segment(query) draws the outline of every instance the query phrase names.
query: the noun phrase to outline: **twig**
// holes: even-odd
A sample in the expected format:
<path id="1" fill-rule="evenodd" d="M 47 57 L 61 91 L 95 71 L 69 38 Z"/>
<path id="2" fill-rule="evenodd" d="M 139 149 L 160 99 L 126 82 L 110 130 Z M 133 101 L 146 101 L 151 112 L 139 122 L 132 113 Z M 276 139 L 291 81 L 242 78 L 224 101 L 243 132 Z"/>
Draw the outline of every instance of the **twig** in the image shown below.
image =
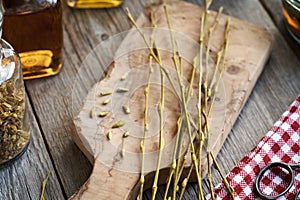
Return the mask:
<path id="1" fill-rule="evenodd" d="M 195 153 L 195 149 L 194 147 L 192 133 L 191 128 L 188 111 L 187 106 L 185 93 L 185 89 L 181 74 L 180 73 L 180 69 L 178 63 L 178 59 L 176 54 L 175 45 L 175 39 L 172 27 L 171 26 L 170 20 L 169 18 L 168 9 L 166 5 L 166 1 L 164 0 L 163 8 L 164 8 L 166 18 L 170 35 L 171 39 L 173 55 L 172 59 L 175 67 L 177 76 L 179 83 L 180 90 L 181 96 L 181 100 L 183 108 L 184 120 L 187 126 L 187 129 L 191 144 L 191 155 L 194 166 L 195 164 L 196 173 L 198 184 L 201 184 L 201 179 L 198 172 L 198 165 Z"/>
<path id="2" fill-rule="evenodd" d="M 156 170 L 153 184 L 152 189 L 152 200 L 155 200 L 156 195 L 157 191 L 157 185 L 159 176 L 160 166 L 162 155 L 163 150 L 164 146 L 164 139 L 163 135 L 164 131 L 164 112 L 165 96 L 164 79 L 165 79 L 163 70 L 160 67 L 161 81 L 161 100 L 159 105 L 158 108 L 160 118 L 160 122 L 159 141 L 159 150 L 158 155 L 157 166 Z M 159 54 L 158 57 L 160 58 Z"/>
<path id="3" fill-rule="evenodd" d="M 46 177 L 43 181 L 42 184 L 42 189 L 41 193 L 40 200 L 45 200 L 44 196 L 45 188 L 51 173 L 49 170 Z"/>
<path id="4" fill-rule="evenodd" d="M 205 0 L 205 10 L 201 17 L 201 22 L 199 44 L 199 66 L 197 64 L 196 57 L 193 61 L 192 73 L 189 85 L 187 89 L 182 81 L 183 71 L 182 59 L 178 50 L 177 44 L 170 21 L 168 11 L 166 4 L 166 0 L 163 0 L 163 6 L 171 40 L 172 48 L 172 59 L 176 72 L 179 88 L 178 92 L 172 78 L 167 68 L 162 63 L 159 51 L 152 40 L 148 41 L 145 35 L 138 26 L 127 8 L 127 17 L 140 34 L 149 50 L 150 54 L 150 61 L 154 60 L 160 67 L 161 81 L 161 97 L 159 107 L 160 122 L 159 149 L 157 165 L 152 190 L 152 200 L 156 197 L 162 151 L 164 147 L 163 126 L 164 98 L 164 76 L 166 76 L 172 87 L 183 108 L 183 113 L 177 121 L 177 131 L 176 142 L 174 149 L 172 163 L 167 181 L 167 185 L 163 200 L 167 199 L 169 187 L 173 178 L 174 184 L 172 199 L 176 200 L 176 189 L 187 157 L 187 153 L 182 160 L 180 157 L 184 145 L 183 134 L 187 131 L 190 141 L 189 145 L 190 149 L 186 151 L 191 153 L 192 164 L 188 176 L 184 178 L 181 189 L 180 199 L 181 199 L 192 171 L 195 167 L 199 190 L 199 199 L 204 199 L 202 188 L 201 171 L 201 160 L 202 150 L 205 140 L 207 143 L 207 156 L 209 167 L 210 165 L 210 158 L 209 154 L 210 150 L 209 140 L 210 136 L 208 121 L 216 95 L 219 82 L 225 68 L 225 55 L 228 43 L 228 34 L 230 21 L 227 22 L 224 43 L 219 53 L 218 53 L 214 71 L 209 84 L 209 55 L 212 33 L 218 23 L 222 8 L 220 8 L 213 24 L 208 30 L 207 48 L 205 53 L 205 78 L 203 83 L 203 53 L 204 39 L 206 36 L 209 10 L 212 0 Z M 149 71 L 148 84 L 145 90 L 144 133 L 144 137 L 141 143 L 141 151 L 143 152 L 140 182 L 141 184 L 139 198 L 141 200 L 144 184 L 144 168 L 145 140 L 148 129 L 147 117 L 148 113 L 148 94 L 150 86 L 150 76 L 152 72 Z M 187 108 L 187 105 L 193 94 L 192 89 L 197 68 L 199 68 L 198 99 L 197 107 L 198 109 L 198 125 L 195 124 Z M 199 144 L 196 149 L 194 146 L 194 137 L 192 133 L 192 127 L 198 129 L 198 134 Z M 208 177 L 209 177 L 211 191 L 213 192 L 213 185 L 212 186 L 210 167 Z M 212 102 L 208 106 L 208 100 L 212 96 Z M 202 98 L 202 88 L 204 92 L 204 98 Z M 221 71 L 217 78 L 217 71 Z M 151 13 L 151 21 L 154 19 Z M 204 123 L 201 122 L 204 117 Z M 214 196 L 212 192 L 212 197 L 214 200 Z M 153 42 L 154 48 L 152 46 Z"/>
<path id="5" fill-rule="evenodd" d="M 227 21 L 226 25 L 225 36 L 224 43 L 221 52 L 220 58 L 217 59 L 220 60 L 217 62 L 221 62 L 220 61 L 222 57 L 222 62 L 220 72 L 220 74 L 216 82 L 214 92 L 212 99 L 212 102 L 216 101 L 215 100 L 216 95 L 218 91 L 217 90 L 219 83 L 221 79 L 223 73 L 226 67 L 225 64 L 225 56 L 227 51 L 228 45 L 229 35 L 231 23 L 230 17 Z M 212 105 L 209 109 L 208 114 L 210 114 L 211 113 Z M 217 56 L 219 57 L 219 55 Z"/>
<path id="6" fill-rule="evenodd" d="M 150 54 L 153 58 L 158 64 L 162 69 L 166 75 L 166 78 L 167 76 L 169 83 L 170 81 L 171 86 L 175 93 L 177 98 L 180 99 L 180 96 L 175 86 L 171 76 L 168 70 L 163 66 L 162 62 L 156 55 L 156 54 L 151 46 L 147 40 L 145 35 L 140 29 L 133 18 L 128 8 L 126 8 L 128 18 L 143 39 L 147 47 L 150 52 Z"/>
<path id="7" fill-rule="evenodd" d="M 208 172 L 208 179 L 209 185 L 211 196 L 212 199 L 215 200 L 214 185 L 213 187 L 212 178 L 211 167 L 210 156 L 211 155 L 207 154 Z"/>
<path id="8" fill-rule="evenodd" d="M 225 186 L 229 192 L 233 200 L 235 199 L 234 192 L 234 188 L 230 186 L 227 180 L 221 170 L 218 164 L 212 151 L 210 151 L 210 156 L 212 157 L 213 161 L 213 163 L 218 172 L 222 178 Z"/>
<path id="9" fill-rule="evenodd" d="M 221 14 L 223 10 L 223 7 L 220 7 L 217 15 L 215 19 L 214 23 L 210 29 L 209 30 L 208 45 L 208 49 L 207 47 L 208 51 L 210 48 L 210 44 L 211 36 L 213 32 L 215 29 L 215 28 L 219 21 Z M 220 68 L 216 67 L 214 68 L 214 72 L 212 76 L 212 80 L 209 88 L 212 88 L 216 81 L 216 73 L 219 69 Z M 215 65 L 218 66 L 218 64 Z"/>
<path id="10" fill-rule="evenodd" d="M 147 83 L 147 85 L 144 91 L 145 100 L 144 119 L 144 131 L 143 140 L 142 140 L 140 145 L 142 153 L 142 162 L 141 167 L 140 186 L 140 192 L 138 198 L 140 200 L 142 200 L 142 196 L 144 188 L 144 176 L 145 158 L 145 149 L 146 139 L 148 132 L 149 128 L 148 125 L 148 121 L 149 103 L 149 98 L 150 82 L 151 76 L 153 72 L 152 63 L 152 56 L 150 56 L 149 59 L 149 73 Z"/>
<path id="11" fill-rule="evenodd" d="M 221 50 L 222 64 L 221 70 L 215 85 L 214 92 L 212 100 L 210 107 L 208 111 L 208 115 L 210 115 L 212 107 L 214 103 L 217 91 L 217 88 L 220 80 L 224 71 L 225 67 L 225 55 L 227 48 L 228 42 L 228 38 L 230 23 L 230 18 L 227 22 L 226 26 L 225 35 L 224 44 Z M 210 167 L 211 164 L 209 155 L 207 155 L 208 169 L 208 179 L 210 187 L 212 200 L 213 199 L 215 199 L 215 196 L 213 187 L 211 174 Z M 206 129 L 208 138 L 207 139 L 207 148 L 208 152 L 211 152 L 210 147 L 210 135 L 208 126 L 207 124 Z M 217 66 L 219 63 L 219 58 L 217 60 Z M 217 56 L 219 57 L 219 55 Z"/>
<path id="12" fill-rule="evenodd" d="M 181 200 L 183 197 L 184 192 L 187 185 L 188 180 L 189 179 L 185 178 L 182 183 L 182 188 L 180 193 L 179 200 Z"/>
<path id="13" fill-rule="evenodd" d="M 173 152 L 173 155 L 171 167 L 169 173 L 169 177 L 168 175 L 166 187 L 164 195 L 164 200 L 167 200 L 167 197 L 168 193 L 172 178 L 174 174 L 176 167 L 177 169 L 177 164 L 176 159 L 180 160 L 181 159 L 177 158 L 177 153 L 178 149 L 179 139 L 181 135 L 180 132 L 181 131 L 182 117 L 179 117 L 178 121 L 177 119 L 177 125 L 178 129 L 177 130 L 176 139 Z M 179 157 L 180 155 L 180 154 L 178 155 Z"/>

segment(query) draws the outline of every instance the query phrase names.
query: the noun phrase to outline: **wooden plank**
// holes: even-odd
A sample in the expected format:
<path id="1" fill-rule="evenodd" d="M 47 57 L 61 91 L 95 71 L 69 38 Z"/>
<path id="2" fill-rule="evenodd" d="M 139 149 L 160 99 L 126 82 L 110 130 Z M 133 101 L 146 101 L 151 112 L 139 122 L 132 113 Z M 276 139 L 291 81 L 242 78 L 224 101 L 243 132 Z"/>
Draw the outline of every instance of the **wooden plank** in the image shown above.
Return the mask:
<path id="1" fill-rule="evenodd" d="M 93 172 L 89 180 L 73 199 L 106 199 L 110 197 L 117 199 L 131 199 L 136 198 L 136 184 L 139 178 L 140 159 L 139 154 L 139 140 L 139 129 L 132 128 L 138 125 L 129 121 L 143 121 L 143 90 L 135 89 L 146 85 L 147 70 L 141 66 L 149 64 L 144 51 L 125 54 L 134 50 L 141 48 L 137 33 L 126 37 L 119 49 L 123 49 L 121 56 L 115 55 L 114 66 L 105 79 L 94 85 L 88 94 L 83 107 L 75 121 L 77 132 L 74 136 L 80 147 L 89 157 L 95 159 Z M 268 57 L 271 44 L 271 40 L 267 32 L 259 27 L 232 18 L 232 26 L 230 38 L 230 43 L 226 60 L 228 67 L 223 79 L 224 93 L 217 97 L 221 99 L 216 105 L 218 107 L 226 104 L 215 114 L 224 118 L 214 118 L 214 122 L 211 128 L 212 134 L 212 150 L 217 154 L 259 75 Z M 182 2 L 175 2 L 169 5 L 170 16 L 174 30 L 179 31 L 195 41 L 199 38 L 201 8 Z M 109 91 L 124 83 L 130 90 L 128 95 L 112 94 L 112 108 L 108 117 L 102 120 L 88 117 L 91 107 L 95 109 L 96 114 L 109 108 L 100 105 L 105 98 L 99 96 L 100 91 Z M 165 128 L 170 135 L 165 135 L 165 143 L 170 145 L 173 138 L 171 135 L 176 133 L 176 121 L 178 116 L 175 109 L 179 107 L 175 102 L 174 93 L 166 91 L 166 100 L 172 99 L 170 102 L 166 101 L 166 116 L 174 116 L 174 119 L 169 117 L 165 123 Z M 124 118 L 131 124 L 112 133 L 116 135 L 122 135 L 121 131 L 131 130 L 136 136 L 123 141 L 122 137 L 113 137 L 111 141 L 106 141 L 106 134 L 109 130 L 109 124 Z M 227 17 L 223 16 L 212 40 L 211 51 L 216 53 L 222 42 Z M 126 118 L 114 108 L 134 101 L 134 109 L 141 112 Z M 153 9 L 154 19 L 158 21 L 158 27 L 166 27 L 162 7 Z M 140 16 L 137 23 L 145 27 L 149 26 L 149 11 L 145 11 L 144 15 Z M 153 157 L 149 156 L 146 160 L 147 170 L 155 170 L 155 162 L 157 154 L 154 153 Z M 119 154 L 121 143 L 130 152 L 130 156 L 121 157 L 113 156 Z M 183 55 L 183 59 L 192 55 L 188 61 L 192 62 L 197 50 L 197 44 L 195 48 L 189 47 L 189 55 Z M 152 148 L 148 152 L 156 151 L 156 136 L 146 141 Z M 167 48 L 167 39 L 158 37 L 159 41 L 157 47 L 161 49 Z M 171 156 L 172 152 L 165 148 L 162 160 L 166 162 Z M 179 34 L 176 41 L 184 53 L 183 44 L 188 44 L 188 39 L 178 40 Z M 160 96 L 158 86 L 157 90 L 151 88 L 150 96 Z M 130 73 L 125 81 L 121 84 L 119 80 L 126 71 Z M 166 55 L 162 54 L 163 63 L 167 66 L 171 66 Z M 191 70 L 191 66 L 185 63 L 183 71 L 187 72 Z M 168 35 L 168 31 L 164 33 L 156 30 L 158 36 Z M 150 99 L 150 105 L 156 105 L 157 101 Z M 94 66 L 92 62 L 87 64 L 86 68 Z M 158 69 L 154 69 L 154 77 L 160 77 L 155 73 Z M 129 48 L 134 40 L 134 49 Z M 214 17 L 212 15 L 209 22 L 213 21 Z M 170 166 L 165 163 L 162 168 Z M 157 83 L 155 78 L 150 82 Z M 104 192 L 97 193 L 99 189 Z M 152 183 L 146 182 L 146 186 Z M 149 167 L 153 163 L 153 168 Z M 203 169 L 205 172 L 206 164 Z"/>
<path id="2" fill-rule="evenodd" d="M 64 34 L 65 44 L 65 65 L 62 72 L 57 76 L 40 80 L 31 81 L 27 81 L 27 87 L 29 91 L 29 95 L 33 102 L 35 110 L 40 122 L 45 138 L 48 142 L 50 153 L 67 196 L 72 195 L 87 179 L 91 171 L 91 166 L 79 150 L 73 143 L 70 136 L 72 129 L 69 124 L 71 114 L 67 109 L 69 100 L 69 96 L 75 74 L 84 58 L 95 45 L 103 39 L 102 34 L 114 35 L 130 28 L 130 25 L 124 17 L 124 8 L 128 6 L 136 18 L 147 1 L 125 1 L 122 7 L 114 9 L 79 10 L 67 8 L 64 4 L 64 26 L 65 30 Z M 272 34 L 275 40 L 271 57 L 250 98 L 239 118 L 239 123 L 235 126 L 218 158 L 225 172 L 229 171 L 239 159 L 248 152 L 273 123 L 284 110 L 287 106 L 299 92 L 299 63 L 292 52 L 263 8 L 257 0 L 224 1 L 216 0 L 213 5 L 215 10 L 219 5 L 223 5 L 226 13 L 241 19 L 266 27 Z M 235 143 L 236 138 L 243 138 L 246 144 L 240 146 Z M 190 2 L 202 5 L 202 0 L 191 0 Z M 220 181 L 216 177 L 215 182 Z M 147 194 L 152 193 L 149 190 Z"/>
<path id="3" fill-rule="evenodd" d="M 273 40 L 273 44 L 271 56 L 253 91 L 245 105 L 237 121 L 224 144 L 217 158 L 222 170 L 226 174 L 234 167 L 237 162 L 251 150 L 264 135 L 297 96 L 300 92 L 300 84 L 299 80 L 300 76 L 300 65 L 299 61 L 296 57 L 300 54 L 298 50 L 300 46 L 295 45 L 294 41 L 286 42 L 286 36 L 282 36 L 280 30 L 282 30 L 281 26 L 277 23 L 274 24 L 272 20 L 276 16 L 278 22 L 283 20 L 280 10 L 280 3 L 274 0 L 264 2 L 272 7 L 276 7 L 278 9 L 272 9 L 266 11 L 259 1 L 255 0 L 250 1 L 246 0 L 234 1 L 229 1 L 215 0 L 211 8 L 215 10 L 220 6 L 224 6 L 224 12 L 230 15 L 249 22 L 265 27 L 272 34 Z M 221 179 L 217 172 L 213 170 L 213 180 L 214 184 L 220 183 Z M 203 5 L 203 1 L 199 0 L 189 0 L 188 2 Z M 207 181 L 204 179 L 205 193 L 209 193 Z M 195 191 L 197 191 L 197 184 L 191 183 Z M 272 19 L 267 13 L 272 10 Z M 151 189 L 145 193 L 151 194 Z M 243 141 L 238 143 L 235 141 Z"/>
<path id="4" fill-rule="evenodd" d="M 113 9 L 79 10 L 70 8 L 65 5 L 63 6 L 64 22 L 64 66 L 59 75 L 52 77 L 41 79 L 26 81 L 26 86 L 40 126 L 48 145 L 50 154 L 58 173 L 58 177 L 61 182 L 67 196 L 69 197 L 80 188 L 88 178 L 92 169 L 90 163 L 74 143 L 70 135 L 72 131 L 71 121 L 73 114 L 71 110 L 72 105 L 71 92 L 72 88 L 77 71 L 80 67 L 81 63 L 89 52 L 103 39 L 102 35 L 113 35 L 125 30 L 130 27 L 127 21 L 121 23 L 124 13 L 122 8 Z M 92 75 L 90 78 L 93 79 Z"/>
<path id="5" fill-rule="evenodd" d="M 47 184 L 44 195 L 46 199 L 64 199 L 63 192 L 58 181 L 55 169 L 52 164 L 43 139 L 31 107 L 27 101 L 27 106 L 29 114 L 30 129 L 31 135 L 31 140 L 28 148 L 26 152 L 18 159 L 10 165 L 0 169 L 0 199 L 17 199 L 15 200 L 39 199 L 40 198 L 42 182 L 46 176 L 49 170 L 51 171 L 51 175 Z"/>
<path id="6" fill-rule="evenodd" d="M 252 149 L 271 127 L 283 112 L 287 109 L 290 104 L 297 96 L 300 92 L 300 84 L 299 80 L 300 76 L 300 64 L 297 58 L 297 50 L 294 54 L 292 43 L 287 42 L 280 32 L 281 28 L 278 23 L 274 23 L 262 5 L 259 4 L 259 1 L 249 1 L 245 0 L 239 1 L 217 1 L 212 5 L 215 7 L 222 5 L 224 6 L 224 12 L 243 20 L 263 26 L 272 34 L 273 40 L 273 44 L 271 56 L 253 91 L 243 109 L 239 117 L 237 122 L 234 126 L 218 156 L 218 162 L 226 175 L 235 165 L 242 158 Z M 215 170 L 213 174 L 215 185 L 222 180 Z M 269 4 L 279 8 L 279 3 L 274 1 L 264 1 Z M 273 14 L 277 16 L 279 21 L 283 20 L 278 9 Z M 208 193 L 208 187 L 205 192 Z M 238 143 L 235 141 L 242 141 Z"/>

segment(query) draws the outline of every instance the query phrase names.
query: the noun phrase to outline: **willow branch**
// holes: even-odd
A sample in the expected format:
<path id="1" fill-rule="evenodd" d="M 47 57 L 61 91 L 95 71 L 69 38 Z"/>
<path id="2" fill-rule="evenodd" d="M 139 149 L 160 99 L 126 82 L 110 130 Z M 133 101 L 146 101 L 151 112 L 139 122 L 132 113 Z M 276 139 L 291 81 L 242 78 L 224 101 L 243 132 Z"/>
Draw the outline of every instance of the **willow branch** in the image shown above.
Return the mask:
<path id="1" fill-rule="evenodd" d="M 234 188 L 230 186 L 226 178 L 222 172 L 218 164 L 212 151 L 210 151 L 210 156 L 212 157 L 213 161 L 213 163 L 218 172 L 222 178 L 223 181 L 226 188 L 229 192 L 233 200 L 235 199 L 234 192 Z"/>
<path id="2" fill-rule="evenodd" d="M 147 85 L 144 91 L 145 100 L 144 119 L 144 132 L 143 139 L 141 142 L 140 146 L 142 154 L 141 174 L 140 179 L 140 190 L 138 198 L 140 200 L 142 200 L 142 198 L 144 187 L 144 177 L 145 159 L 145 151 L 146 139 L 148 132 L 149 128 L 148 125 L 148 121 L 149 103 L 149 98 L 150 82 L 151 76 L 153 72 L 152 63 L 152 56 L 150 56 L 149 59 L 149 73 L 147 83 Z"/>
<path id="3" fill-rule="evenodd" d="M 177 130 L 176 139 L 173 152 L 172 162 L 171 166 L 167 180 L 166 188 L 165 191 L 164 196 L 164 200 L 167 200 L 167 197 L 168 193 L 172 178 L 174 174 L 175 170 L 177 166 L 176 161 L 177 159 L 180 160 L 179 158 L 180 154 L 179 155 L 177 154 L 179 141 L 181 136 L 180 132 L 181 132 L 182 117 L 180 117 L 177 121 Z"/>
<path id="4" fill-rule="evenodd" d="M 145 34 L 144 34 L 136 23 L 131 14 L 128 8 L 126 8 L 127 14 L 127 16 L 130 22 L 131 22 L 138 32 L 143 39 L 147 47 L 150 52 L 150 54 L 153 58 L 158 64 L 162 69 L 166 75 L 166 78 L 167 76 L 169 83 L 170 81 L 171 86 L 175 93 L 178 99 L 180 99 L 180 96 L 176 88 L 171 76 L 169 72 L 163 65 L 161 61 L 156 55 L 156 54 L 151 46 L 147 40 Z"/>
<path id="5" fill-rule="evenodd" d="M 44 195 L 45 190 L 46 186 L 47 183 L 51 173 L 49 170 L 46 177 L 43 181 L 42 184 L 42 189 L 40 197 L 40 200 L 45 200 Z"/>
<path id="6" fill-rule="evenodd" d="M 167 22 L 171 40 L 172 45 L 172 49 L 173 55 L 172 59 L 176 70 L 177 78 L 179 82 L 180 91 L 181 95 L 181 100 L 183 108 L 184 120 L 186 122 L 187 128 L 188 133 L 191 144 L 191 155 L 193 163 L 194 164 L 197 171 L 196 172 L 196 173 L 198 184 L 201 184 L 201 177 L 199 176 L 198 169 L 198 162 L 196 158 L 194 145 L 193 143 L 193 139 L 190 122 L 187 106 L 185 93 L 185 89 L 181 74 L 180 75 L 180 71 L 178 59 L 175 48 L 175 39 L 172 27 L 170 21 L 168 11 L 165 0 L 164 1 L 163 9 L 164 7 L 164 9 Z"/>
<path id="7" fill-rule="evenodd" d="M 164 77 L 164 73 L 162 69 L 160 70 L 161 78 L 161 99 L 158 109 L 160 117 L 160 124 L 159 143 L 159 148 L 158 157 L 157 166 L 156 170 L 153 184 L 152 189 L 152 200 L 155 200 L 156 195 L 157 191 L 157 185 L 159 176 L 160 166 L 162 155 L 163 150 L 164 146 L 164 139 L 163 135 L 164 129 L 164 110 L 165 98 Z"/>

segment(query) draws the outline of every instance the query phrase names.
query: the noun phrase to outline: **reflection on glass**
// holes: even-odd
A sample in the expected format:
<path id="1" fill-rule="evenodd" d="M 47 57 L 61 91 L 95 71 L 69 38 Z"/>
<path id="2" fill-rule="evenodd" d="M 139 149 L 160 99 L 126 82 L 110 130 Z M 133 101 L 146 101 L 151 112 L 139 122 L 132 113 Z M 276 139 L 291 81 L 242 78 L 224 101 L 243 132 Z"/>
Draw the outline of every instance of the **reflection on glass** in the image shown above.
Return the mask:
<path id="1" fill-rule="evenodd" d="M 298 0 L 282 0 L 283 8 L 283 13 L 287 27 L 288 30 L 294 39 L 300 43 L 300 1 Z"/>

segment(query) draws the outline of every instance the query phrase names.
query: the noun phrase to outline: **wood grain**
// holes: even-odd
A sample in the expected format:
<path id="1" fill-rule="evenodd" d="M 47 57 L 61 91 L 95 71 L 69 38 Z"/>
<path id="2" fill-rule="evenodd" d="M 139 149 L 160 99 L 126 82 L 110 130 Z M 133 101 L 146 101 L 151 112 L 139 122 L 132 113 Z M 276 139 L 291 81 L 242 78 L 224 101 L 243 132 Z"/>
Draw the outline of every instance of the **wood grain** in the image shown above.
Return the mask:
<path id="1" fill-rule="evenodd" d="M 57 176 L 49 155 L 45 144 L 33 113 L 33 111 L 28 101 L 26 105 L 28 109 L 29 115 L 30 128 L 31 138 L 30 143 L 28 148 L 22 157 L 10 165 L 6 166 L 0 170 L 0 199 L 17 199 L 15 200 L 39 199 L 40 198 L 42 182 L 46 176 L 49 170 L 51 173 L 45 192 L 45 196 L 50 196 L 54 199 L 64 199 L 63 191 L 59 184 Z"/>
<path id="2" fill-rule="evenodd" d="M 300 92 L 300 81 L 299 83 L 300 74 L 299 61 L 296 54 L 292 50 L 286 42 L 286 37 L 282 35 L 268 14 L 270 13 L 264 11 L 264 7 L 256 1 L 230 1 L 225 4 L 220 1 L 215 1 L 214 6 L 224 5 L 224 12 L 243 20 L 263 26 L 272 34 L 273 40 L 273 44 L 271 56 L 255 86 L 253 91 L 243 109 L 238 119 L 218 156 L 218 161 L 225 173 L 228 173 L 240 159 L 250 151 L 266 133 L 280 116 L 295 99 Z M 279 10 L 272 10 L 270 14 L 276 16 L 281 16 Z M 215 171 L 214 176 L 215 183 L 219 183 L 221 179 Z M 248 144 L 240 146 L 236 141 L 242 141 L 241 144 Z M 273 1 L 274 5 L 278 8 L 278 2 Z M 298 45 L 298 50 L 300 49 Z"/>
<path id="3" fill-rule="evenodd" d="M 140 166 L 139 145 L 142 132 L 143 112 L 144 108 L 143 97 L 143 89 L 138 89 L 146 85 L 148 60 L 145 52 L 140 45 L 144 41 L 139 41 L 139 35 L 132 30 L 126 37 L 116 52 L 121 51 L 120 55 L 115 55 L 113 67 L 103 80 L 95 84 L 88 93 L 82 109 L 75 119 L 76 133 L 74 133 L 75 140 L 86 155 L 94 160 L 94 167 L 93 172 L 89 180 L 73 199 L 89 199 L 93 198 L 104 199 L 111 197 L 115 199 L 136 199 L 138 188 L 139 170 Z M 232 18 L 228 52 L 226 58 L 227 70 L 223 77 L 224 88 L 219 89 L 220 93 L 217 97 L 219 100 L 215 105 L 218 109 L 212 114 L 213 118 L 211 142 L 212 151 L 217 154 L 251 91 L 269 55 L 271 44 L 271 38 L 265 30 L 257 26 Z M 179 31 L 196 42 L 199 37 L 201 8 L 184 2 L 171 2 L 168 7 L 173 29 L 175 33 Z M 168 167 L 172 161 L 167 158 L 172 158 L 172 141 L 176 132 L 176 122 L 179 116 L 174 92 L 166 90 L 166 116 L 173 116 L 167 118 L 164 125 L 166 149 L 164 148 L 162 169 Z M 168 42 L 168 32 L 158 29 L 167 27 L 162 6 L 147 8 L 137 21 L 140 27 L 150 27 L 149 16 L 151 11 L 158 26 L 154 36 L 158 49 L 165 49 L 169 46 Z M 145 167 L 150 173 L 155 170 L 155 160 L 157 160 L 157 154 L 152 152 L 158 151 L 157 137 L 151 136 L 146 143 L 148 147 Z M 227 16 L 222 16 L 212 39 L 211 50 L 215 55 L 222 44 Z M 190 64 L 197 52 L 197 45 L 190 47 L 187 38 L 179 38 L 179 33 L 176 38 L 181 52 L 189 52 L 189 55 L 182 55 L 183 58 L 189 58 Z M 121 95 L 116 92 L 113 93 L 111 107 L 101 106 L 102 101 L 109 97 L 99 97 L 100 91 L 109 91 L 121 86 L 129 88 L 129 92 Z M 125 126 L 118 130 L 113 130 L 113 135 L 111 140 L 107 142 L 106 137 L 110 124 L 124 118 L 126 122 Z M 123 114 L 121 108 L 126 102 L 133 108 L 140 111 L 138 115 L 132 114 L 128 118 Z M 89 113 L 92 108 L 97 113 L 109 110 L 111 113 L 103 119 L 90 118 Z M 161 55 L 163 62 L 166 66 L 172 66 L 169 55 L 163 52 Z M 114 135 L 122 135 L 122 131 L 128 131 L 136 135 L 125 140 Z M 184 62 L 183 69 L 185 79 L 189 78 L 188 72 L 191 71 L 191 66 Z M 152 83 L 159 84 L 159 80 L 155 80 L 159 77 L 158 68 L 154 68 Z M 150 88 L 150 96 L 160 96 L 160 86 L 155 89 Z M 129 156 L 122 157 L 117 156 L 123 147 L 129 152 Z M 149 103 L 150 109 L 160 101 L 151 99 Z M 121 83 L 120 78 L 124 73 L 129 73 L 127 79 Z M 89 60 L 90 64 L 84 66 L 90 68 L 96 65 Z M 207 22 L 211 24 L 214 18 L 215 12 Z M 151 179 L 147 177 L 145 185 L 150 185 Z M 149 126 L 150 130 L 155 124 L 155 119 Z M 153 120 L 160 116 L 150 116 Z M 202 170 L 207 171 L 205 163 Z M 191 109 L 196 107 L 196 100 L 195 105 L 191 105 Z M 201 159 L 205 162 L 206 155 Z M 197 113 L 191 112 L 193 117 Z M 190 180 L 196 180 L 193 176 Z M 102 52 L 96 48 L 95 51 Z M 176 80 L 175 76 L 171 79 Z"/>

